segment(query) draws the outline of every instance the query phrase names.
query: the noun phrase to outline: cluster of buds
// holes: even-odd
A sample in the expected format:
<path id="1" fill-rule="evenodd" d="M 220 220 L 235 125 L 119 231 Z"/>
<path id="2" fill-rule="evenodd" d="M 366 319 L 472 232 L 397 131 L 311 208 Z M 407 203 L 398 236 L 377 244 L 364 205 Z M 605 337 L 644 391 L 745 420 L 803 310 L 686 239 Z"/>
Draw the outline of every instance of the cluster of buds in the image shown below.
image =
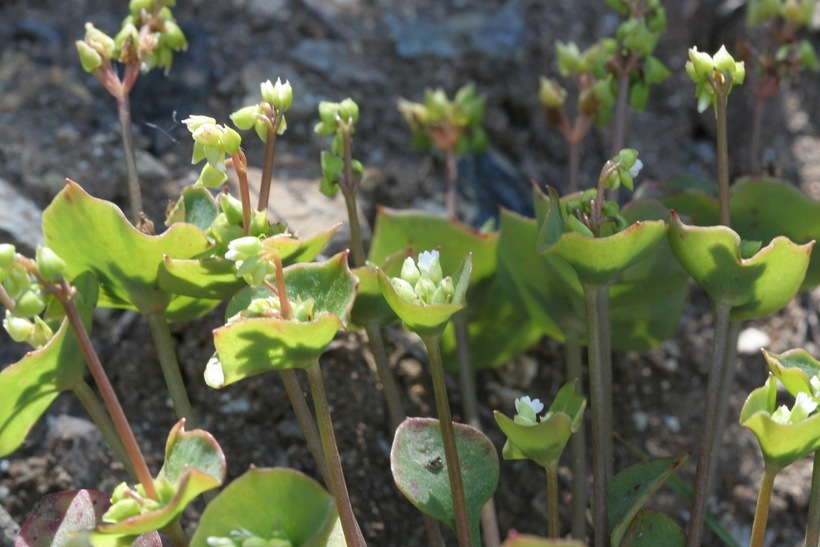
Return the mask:
<path id="1" fill-rule="evenodd" d="M 746 21 L 749 26 L 757 25 L 775 20 L 778 16 L 791 24 L 797 26 L 808 26 L 812 23 L 815 7 L 815 0 L 749 0 L 747 3 L 747 16 Z"/>
<path id="2" fill-rule="evenodd" d="M 544 409 L 544 404 L 538 399 L 532 399 L 528 396 L 524 396 L 515 400 L 515 404 L 516 414 L 513 419 L 516 424 L 528 426 L 534 426 L 550 417 L 548 412 L 543 418 L 540 414 Z"/>
<path id="3" fill-rule="evenodd" d="M 47 247 L 38 247 L 36 255 L 36 261 L 32 264 L 18 255 L 14 246 L 10 244 L 0 244 L 0 296 L 0 300 L 7 308 L 3 322 L 3 326 L 13 340 L 19 342 L 25 342 L 36 348 L 40 348 L 52 338 L 54 323 L 62 319 L 64 312 L 60 305 L 52 305 L 55 301 L 52 295 L 47 293 L 43 284 L 58 280 L 66 270 L 66 263 Z M 33 278 L 30 268 L 34 267 L 40 276 Z M 39 316 L 45 311 L 44 317 Z"/>
<path id="4" fill-rule="evenodd" d="M 115 487 L 111 497 L 111 507 L 102 515 L 102 522 L 112 524 L 119 523 L 129 518 L 149 513 L 157 510 L 168 504 L 173 498 L 176 493 L 174 486 L 165 478 L 160 478 L 153 481 L 158 499 L 155 500 L 147 496 L 142 485 L 138 485 L 133 489 L 124 482 Z"/>
<path id="5" fill-rule="evenodd" d="M 698 111 L 703 112 L 710 105 L 714 106 L 719 95 L 725 99 L 729 94 L 733 86 L 743 84 L 745 77 L 745 66 L 743 62 L 737 62 L 727 51 L 724 45 L 713 57 L 705 52 L 699 52 L 695 46 L 689 50 L 689 59 L 685 67 L 687 73 L 696 85 L 696 96 L 698 100 Z"/>
<path id="6" fill-rule="evenodd" d="M 615 156 L 606 162 L 601 172 L 598 187 L 586 190 L 577 198 L 567 200 L 565 207 L 567 226 L 571 231 L 579 233 L 588 237 L 604 236 L 602 228 L 604 224 L 610 224 L 613 234 L 626 227 L 626 221 L 620 212 L 617 202 L 598 199 L 600 193 L 607 189 L 617 189 L 622 185 L 633 191 L 634 187 L 634 179 L 639 173 L 643 166 L 636 149 L 623 149 Z"/>
<path id="7" fill-rule="evenodd" d="M 284 113 L 291 107 L 293 100 L 293 91 L 289 81 L 282 82 L 278 77 L 274 85 L 269 79 L 261 84 L 261 102 L 241 108 L 230 115 L 231 120 L 239 129 L 244 130 L 254 129 L 261 140 L 267 142 L 269 131 L 275 131 L 279 136 L 285 132 L 287 125 Z"/>
<path id="8" fill-rule="evenodd" d="M 176 3 L 172 0 L 131 0 L 129 8 L 130 14 L 124 19 L 121 29 L 113 39 L 90 23 L 86 23 L 86 34 L 84 40 L 76 42 L 82 66 L 87 72 L 92 73 L 109 68 L 112 61 L 138 66 L 144 73 L 157 66 L 166 70 L 172 66 L 173 52 L 187 49 L 187 41 L 182 31 L 176 22 L 169 8 Z"/>
<path id="9" fill-rule="evenodd" d="M 232 156 L 240 151 L 241 137 L 236 131 L 224 125 L 218 125 L 214 118 L 198 115 L 194 115 L 182 121 L 192 134 L 194 141 L 192 164 L 196 164 L 203 160 L 208 160 L 195 184 L 199 186 L 214 187 L 221 185 L 227 180 L 225 155 Z"/>
<path id="10" fill-rule="evenodd" d="M 443 90 L 426 90 L 423 104 L 400 99 L 398 103 L 398 108 L 413 131 L 414 145 L 420 148 L 429 148 L 433 146 L 444 151 L 453 151 L 459 155 L 471 151 L 481 151 L 487 147 L 487 138 L 482 126 L 485 109 L 485 98 L 477 94 L 474 85 L 467 85 L 458 90 L 452 102 Z"/>
<path id="11" fill-rule="evenodd" d="M 615 51 L 616 45 L 613 39 L 604 39 L 582 51 L 573 42 L 565 43 L 559 41 L 555 43 L 556 58 L 559 74 L 574 81 L 578 89 L 578 111 L 581 115 L 594 120 L 599 124 L 605 123 L 610 119 L 615 98 L 612 76 L 607 72 L 606 65 L 607 60 Z M 555 78 L 549 79 L 542 77 L 540 81 L 539 96 L 543 112 L 549 124 L 560 127 L 564 117 L 563 108 L 568 92 Z"/>
<path id="12" fill-rule="evenodd" d="M 287 533 L 283 530 L 277 528 L 271 534 L 269 538 L 261 537 L 250 531 L 243 528 L 231 531 L 228 537 L 223 537 L 209 536 L 207 539 L 207 546 L 212 547 L 290 547 L 294 544 L 288 538 Z"/>
<path id="13" fill-rule="evenodd" d="M 271 318 L 284 319 L 281 309 L 281 299 L 277 296 L 267 296 L 269 297 L 256 298 L 251 301 L 247 308 L 241 311 L 228 319 L 227 323 L 231 324 L 242 320 L 254 318 Z M 316 317 L 316 311 L 315 300 L 311 298 L 303 299 L 298 295 L 295 299 L 288 302 L 291 308 L 290 315 L 287 319 L 292 321 L 305 323 L 313 321 Z"/>
<path id="14" fill-rule="evenodd" d="M 257 236 L 247 236 L 235 239 L 229 243 L 228 250 L 225 255 L 225 259 L 235 262 L 237 276 L 245 280 L 249 285 L 257 286 L 263 283 L 268 275 L 276 272 L 276 268 L 273 262 L 266 257 L 266 250 L 262 241 Z"/>
<path id="15" fill-rule="evenodd" d="M 359 117 L 359 108 L 356 102 L 349 97 L 338 103 L 323 101 L 319 104 L 318 110 L 320 120 L 313 130 L 320 135 L 333 136 L 330 152 L 322 151 L 321 156 L 322 180 L 320 184 L 320 192 L 329 197 L 334 197 L 339 188 L 345 185 L 347 191 L 355 191 L 363 175 L 364 170 L 362 162 L 350 157 L 351 181 L 344 180 L 345 159 L 349 153 L 344 149 L 351 146 L 350 139 L 355 129 L 355 125 Z"/>
<path id="16" fill-rule="evenodd" d="M 799 392 L 793 406 L 790 410 L 787 405 L 782 405 L 773 412 L 771 418 L 775 422 L 782 425 L 787 425 L 799 423 L 807 419 L 818 407 L 818 403 L 806 392 Z"/>
<path id="17" fill-rule="evenodd" d="M 451 303 L 455 290 L 451 276 L 443 277 L 438 250 L 421 252 L 418 256 L 418 263 L 409 256 L 403 263 L 400 276 L 389 279 L 391 284 L 399 295 L 407 301 L 418 305 L 444 304 Z"/>
<path id="18" fill-rule="evenodd" d="M 214 242 L 214 254 L 218 256 L 224 255 L 228 250 L 231 242 L 245 236 L 243 224 L 243 218 L 242 205 L 240 201 L 228 193 L 220 193 L 218 200 L 220 210 L 207 229 L 206 234 Z M 254 238 L 262 238 L 280 234 L 289 235 L 284 224 L 280 223 L 271 224 L 265 211 L 254 210 L 251 215 L 248 230 L 248 235 Z"/>

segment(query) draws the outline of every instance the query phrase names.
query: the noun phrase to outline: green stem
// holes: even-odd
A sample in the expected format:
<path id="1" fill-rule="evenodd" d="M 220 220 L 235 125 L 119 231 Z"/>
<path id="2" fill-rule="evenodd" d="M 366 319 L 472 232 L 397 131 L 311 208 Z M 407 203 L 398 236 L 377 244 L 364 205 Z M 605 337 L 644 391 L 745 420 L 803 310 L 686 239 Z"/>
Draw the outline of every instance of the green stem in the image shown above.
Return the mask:
<path id="1" fill-rule="evenodd" d="M 568 143 L 569 161 L 568 170 L 568 180 L 567 193 L 570 194 L 577 192 L 579 189 L 579 181 L 578 183 L 580 167 L 580 141 L 570 140 Z"/>
<path id="2" fill-rule="evenodd" d="M 572 537 L 578 539 L 584 539 L 586 535 L 586 508 L 587 504 L 586 471 L 586 439 L 583 424 L 570 438 L 570 456 L 572 475 L 571 489 L 572 493 L 571 520 Z M 567 380 L 576 382 L 575 387 L 576 393 L 584 393 L 584 382 L 582 368 L 580 336 L 577 329 L 574 325 L 565 329 L 565 355 L 567 375 Z"/>
<path id="3" fill-rule="evenodd" d="M 605 429 L 606 419 L 604 406 L 606 399 L 605 375 L 603 371 L 605 360 L 602 347 L 599 317 L 600 301 L 606 291 L 606 287 L 596 287 L 583 284 L 587 317 L 588 337 L 588 362 L 589 368 L 592 430 L 594 529 L 595 547 L 604 547 L 607 543 L 607 492 L 606 488 L 608 479 L 607 472 L 608 465 L 606 458 L 607 436 L 611 436 L 611 432 Z"/>
<path id="4" fill-rule="evenodd" d="M 161 531 L 166 534 L 171 541 L 174 547 L 186 547 L 191 543 L 188 537 L 185 533 L 181 525 L 179 517 L 177 518 Z"/>
<path id="5" fill-rule="evenodd" d="M 381 383 L 385 398 L 387 403 L 392 429 L 394 430 L 405 420 L 406 416 L 401 400 L 400 394 L 393 374 L 390 368 L 384 342 L 384 338 L 380 326 L 374 322 L 366 326 L 366 330 L 369 346 L 373 355 L 376 367 L 377 374 Z"/>
<path id="6" fill-rule="evenodd" d="M 232 164 L 236 172 L 239 184 L 243 218 L 243 231 L 244 235 L 248 236 L 251 217 L 251 209 L 250 192 L 247 174 L 247 168 L 246 157 L 240 149 L 236 154 L 231 155 Z"/>
<path id="7" fill-rule="evenodd" d="M 725 93 L 717 92 L 715 104 L 716 120 L 717 142 L 718 193 L 719 193 L 719 224 L 729 227 L 730 225 L 729 184 L 729 170 L 727 124 L 727 98 Z"/>
<path id="8" fill-rule="evenodd" d="M 447 393 L 440 347 L 440 334 L 429 334 L 422 337 L 428 352 L 437 411 L 445 454 L 455 516 L 456 532 L 460 547 L 467 547 L 473 544 L 459 457 L 456 442 Z"/>
<path id="9" fill-rule="evenodd" d="M 754 102 L 749 150 L 749 164 L 750 174 L 756 174 L 760 173 L 760 140 L 763 114 L 764 110 L 765 99 L 756 95 Z"/>
<path id="10" fill-rule="evenodd" d="M 560 534 L 559 509 L 558 480 L 557 460 L 556 462 L 545 467 L 547 482 L 547 497 L 548 519 L 548 538 L 558 538 Z"/>
<path id="11" fill-rule="evenodd" d="M 126 167 L 128 190 L 132 221 L 134 225 L 139 228 L 142 214 L 142 202 L 135 157 L 135 151 L 130 108 L 130 94 L 127 92 L 123 92 L 117 95 L 118 116 L 120 124 L 124 158 Z"/>
<path id="12" fill-rule="evenodd" d="M 771 497 L 773 486 L 777 471 L 766 466 L 761 483 L 756 508 L 750 543 L 750 547 L 763 547 L 764 542 Z"/>
<path id="13" fill-rule="evenodd" d="M 701 439 L 692 509 L 687 534 L 687 547 L 700 547 L 709 494 L 709 483 L 713 462 L 717 453 L 715 449 L 719 406 L 728 367 L 726 361 L 726 347 L 729 336 L 729 317 L 731 309 L 730 305 L 718 302 L 715 306 L 715 329 L 713 353 L 709 379 L 707 387 L 705 412 L 701 435 Z"/>
<path id="14" fill-rule="evenodd" d="M 356 267 L 361 267 L 365 265 L 366 259 L 357 210 L 356 201 L 356 193 L 353 191 L 348 191 L 343 189 L 342 193 L 344 197 L 348 216 L 351 239 L 351 250 L 353 257 L 353 262 Z"/>
<path id="15" fill-rule="evenodd" d="M 742 321 L 730 321 L 729 328 L 729 332 L 725 349 L 725 362 L 727 368 L 723 385 L 718 404 L 718 414 L 715 437 L 718 446 L 722 441 L 728 413 L 729 401 L 735 382 L 737 368 L 736 364 L 737 356 L 737 346 L 740 332 L 742 325 Z M 711 466 L 711 475 L 709 481 L 710 489 L 707 493 L 707 498 L 711 496 L 715 467 Z"/>
<path id="16" fill-rule="evenodd" d="M 457 220 L 458 216 L 457 209 L 458 185 L 458 179 L 457 162 L 455 152 L 451 149 L 445 150 L 446 178 L 446 188 L 445 207 L 449 220 Z"/>
<path id="17" fill-rule="evenodd" d="M 145 316 L 148 321 L 150 332 L 156 348 L 159 361 L 165 381 L 173 406 L 178 418 L 186 420 L 186 425 L 189 430 L 196 429 L 196 421 L 181 372 L 175 351 L 172 336 L 164 314 L 150 314 Z"/>
<path id="18" fill-rule="evenodd" d="M 463 310 L 453 316 L 453 320 L 456 342 L 456 350 L 459 369 L 460 389 L 462 396 L 463 411 L 466 423 L 483 432 L 479 413 L 478 401 L 476 390 L 475 372 L 471 365 L 469 346 L 469 337 L 467 321 Z M 496 547 L 500 545 L 501 541 L 494 501 L 492 496 L 482 508 L 480 517 L 482 533 L 485 547 Z"/>
<path id="19" fill-rule="evenodd" d="M 112 450 L 115 456 L 122 464 L 125 470 L 133 481 L 138 481 L 139 479 L 129 457 L 128 452 L 120 437 L 114 424 L 90 386 L 86 382 L 82 381 L 72 388 L 73 391 L 80 401 Z"/>
<path id="20" fill-rule="evenodd" d="M 601 371 L 603 376 L 604 396 L 603 402 L 604 417 L 603 429 L 605 433 L 604 440 L 604 459 L 608 479 L 614 476 L 613 437 L 614 428 L 613 423 L 612 370 L 611 329 L 609 298 L 609 291 L 607 286 L 601 293 L 598 303 L 598 314 L 599 336 L 601 348 L 602 364 Z"/>
<path id="21" fill-rule="evenodd" d="M 816 450 L 814 454 L 811 489 L 809 500 L 809 512 L 805 545 L 808 546 L 817 546 L 820 541 L 820 450 Z"/>
<path id="22" fill-rule="evenodd" d="M 295 371 L 291 369 L 282 369 L 280 375 L 288 397 L 306 441 L 308 448 L 320 473 L 325 484 L 329 486 L 331 482 L 331 478 L 328 472 L 328 467 L 323 452 L 321 438 L 315 422 L 308 406 L 300 383 Z"/>
<path id="23" fill-rule="evenodd" d="M 157 496 L 152 477 L 142 453 L 114 390 L 107 376 L 80 317 L 79 313 L 70 296 L 69 290 L 63 285 L 64 290 L 54 293 L 65 309 L 66 315 L 76 336 L 89 368 L 115 426 L 116 430 L 126 449 L 130 461 L 140 482 L 149 498 L 156 500 Z"/>
<path id="24" fill-rule="evenodd" d="M 346 544 L 350 547 L 357 547 L 366 545 L 352 509 L 336 442 L 321 370 L 318 361 L 306 368 L 313 400 L 326 461 L 327 461 L 330 478 L 330 486 L 334 496 L 345 538 Z"/>
<path id="25" fill-rule="evenodd" d="M 267 209 L 270 195 L 270 190 L 272 183 L 272 173 L 279 125 L 281 124 L 282 115 L 278 113 L 270 126 L 268 126 L 263 169 L 261 179 L 260 190 L 257 207 L 257 211 L 262 211 Z"/>

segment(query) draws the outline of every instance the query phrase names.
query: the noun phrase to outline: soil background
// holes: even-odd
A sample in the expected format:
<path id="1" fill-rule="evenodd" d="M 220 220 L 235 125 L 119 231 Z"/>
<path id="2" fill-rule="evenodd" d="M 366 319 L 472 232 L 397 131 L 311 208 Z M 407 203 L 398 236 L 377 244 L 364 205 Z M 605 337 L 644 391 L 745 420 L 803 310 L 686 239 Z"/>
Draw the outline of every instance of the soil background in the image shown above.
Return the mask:
<path id="1" fill-rule="evenodd" d="M 499 203 L 526 211 L 529 179 L 562 188 L 568 151 L 558 132 L 545 124 L 538 107 L 538 76 L 555 74 L 554 41 L 576 41 L 582 48 L 615 31 L 620 18 L 599 1 L 437 0 L 183 0 L 173 11 L 190 40 L 189 52 L 177 55 L 168 79 L 158 72 L 139 79 L 132 101 L 147 215 L 160 227 L 166 205 L 200 170 L 190 165 L 191 141 L 180 121 L 191 114 L 207 114 L 225 123 L 231 111 L 254 102 L 260 81 L 281 77 L 293 83 L 295 98 L 286 133 L 278 142 L 275 175 L 281 185 L 308 180 L 318 186 L 320 153 L 328 140 L 313 133 L 318 102 L 352 97 L 362 107 L 353 152 L 369 169 L 362 196 L 362 216 L 372 221 L 376 205 L 442 211 L 443 167 L 439 158 L 410 148 L 411 136 L 395 106 L 399 96 L 419 101 L 425 88 L 441 87 L 450 94 L 469 81 L 487 98 L 486 127 L 491 145 L 491 164 L 508 188 L 487 198 L 480 181 L 464 181 L 464 217 L 476 221 Z M 0 177 L 5 189 L 0 237 L 29 252 L 38 240 L 38 215 L 70 177 L 95 196 L 127 204 L 114 100 L 80 67 L 73 42 L 82 38 L 86 20 L 114 35 L 127 9 L 126 0 L 4 0 L 0 2 Z M 638 149 L 645 166 L 640 178 L 647 183 L 680 174 L 711 177 L 715 171 L 713 115 L 696 113 L 693 86 L 683 70 L 689 46 L 712 52 L 743 34 L 744 1 L 667 1 L 669 26 L 656 51 L 673 75 L 654 90 L 645 113 L 631 114 L 627 145 Z M 393 485 L 388 463 L 392 434 L 365 344 L 357 334 L 340 334 L 322 361 L 351 498 L 366 539 L 373 545 L 410 546 L 427 544 L 420 517 Z M 646 353 L 621 353 L 614 355 L 615 428 L 623 438 L 656 457 L 697 449 L 711 344 L 711 317 L 707 297 L 694 285 L 675 338 Z M 201 426 L 215 435 L 227 455 L 229 479 L 251 466 L 289 466 L 317 475 L 278 379 L 268 374 L 214 392 L 201 381 L 204 366 L 214 349 L 209 331 L 221 324 L 223 310 L 218 309 L 198 321 L 172 326 L 182 367 Z M 43 494 L 82 486 L 109 491 L 126 477 L 73 397 L 61 396 L 18 451 L 0 460 L 0 505 L 20 524 Z M 175 422 L 145 322 L 129 314 L 101 309 L 96 316 L 94 339 L 154 471 L 160 468 L 166 435 Z M 816 116 L 820 98 L 820 77 L 816 72 L 784 86 L 768 105 L 763 144 L 766 167 L 820 199 L 820 138 Z M 768 370 L 756 350 L 740 356 L 712 509 L 741 544 L 747 543 L 763 464 L 754 435 L 735 424 L 746 394 L 763 383 Z M 564 381 L 561 344 L 547 339 L 512 364 L 477 376 L 485 430 L 500 450 L 504 439 L 491 420 L 492 408 L 512 413 L 512 398 L 526 393 L 550 401 Z M 496 498 L 502 537 L 511 529 L 544 535 L 546 527 L 545 485 L 539 468 L 527 462 L 501 462 L 502 479 Z M 805 527 L 811 464 L 803 460 L 778 475 L 769 520 L 768 545 L 800 545 Z M 769 337 L 768 348 L 778 353 L 799 346 L 818 356 L 818 293 L 803 294 L 774 317 L 750 325 Z M 421 355 L 397 329 L 387 334 L 391 359 L 409 416 L 433 416 L 432 391 Z M 731 96 L 730 143 L 735 175 L 742 174 L 751 102 L 749 90 L 738 87 Z M 583 143 L 582 181 L 593 182 L 609 150 L 609 132 L 595 130 Z M 304 232 L 327 225 L 340 214 L 318 197 L 310 203 Z M 652 502 L 685 523 L 689 503 L 667 488 Z M 0 364 L 16 362 L 26 350 L 1 333 Z M 637 460 L 622 444 L 616 444 L 616 470 Z M 246 151 L 252 165 L 261 165 L 262 149 L 249 136 Z M 692 457 L 680 474 L 691 485 L 695 465 Z M 561 467 L 561 494 L 568 495 L 569 472 Z M 202 506 L 193 504 L 185 522 L 192 527 Z M 454 380 L 451 401 L 458 419 L 461 406 Z M 806 35 L 820 49 L 816 27 Z"/>

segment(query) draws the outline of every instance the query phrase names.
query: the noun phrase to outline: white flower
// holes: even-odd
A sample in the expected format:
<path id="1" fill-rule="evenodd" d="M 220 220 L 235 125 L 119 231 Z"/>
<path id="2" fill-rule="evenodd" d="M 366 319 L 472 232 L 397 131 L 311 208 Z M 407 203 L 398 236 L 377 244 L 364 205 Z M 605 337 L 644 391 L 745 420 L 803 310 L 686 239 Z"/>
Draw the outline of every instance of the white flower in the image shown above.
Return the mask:
<path id="1" fill-rule="evenodd" d="M 544 404 L 538 399 L 532 399 L 528 396 L 524 396 L 515 400 L 515 405 L 517 413 L 513 421 L 521 425 L 532 426 L 537 425 L 538 421 L 538 414 L 544 410 Z"/>
<path id="2" fill-rule="evenodd" d="M 638 175 L 643 166 L 642 160 L 638 159 L 637 159 L 634 164 L 629 170 L 630 175 L 634 178 Z"/>
<path id="3" fill-rule="evenodd" d="M 816 410 L 818 405 L 807 393 L 801 391 L 796 398 L 794 406 L 791 410 L 785 405 L 781 405 L 772 415 L 772 420 L 782 425 L 796 424 L 808 418 L 810 414 Z"/>
<path id="4" fill-rule="evenodd" d="M 810 384 L 812 388 L 814 397 L 820 397 L 820 375 L 816 375 L 810 379 Z"/>
<path id="5" fill-rule="evenodd" d="M 543 403 L 538 399 L 532 399 L 528 396 L 524 396 L 515 400 L 515 407 L 517 412 L 520 411 L 520 404 L 526 404 L 537 414 L 543 411 L 544 407 Z"/>

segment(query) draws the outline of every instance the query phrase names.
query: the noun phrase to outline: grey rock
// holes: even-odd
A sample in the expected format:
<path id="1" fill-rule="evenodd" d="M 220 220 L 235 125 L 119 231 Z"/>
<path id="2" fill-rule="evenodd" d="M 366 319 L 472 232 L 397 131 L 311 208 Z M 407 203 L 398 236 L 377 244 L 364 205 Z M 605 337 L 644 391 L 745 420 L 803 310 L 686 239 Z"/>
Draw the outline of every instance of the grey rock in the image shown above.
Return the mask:
<path id="1" fill-rule="evenodd" d="M 109 466 L 109 450 L 101 434 L 92 421 L 86 419 L 62 414 L 48 421 L 49 427 L 46 438 L 46 444 L 56 464 L 72 477 L 72 482 L 76 484 L 97 484 L 102 470 Z"/>
<path id="2" fill-rule="evenodd" d="M 286 21 L 291 16 L 291 12 L 288 0 L 250 0 L 247 5 L 248 15 L 248 19 L 252 27 L 256 29 L 262 29 L 273 23 Z"/>
<path id="3" fill-rule="evenodd" d="M 400 56 L 406 58 L 416 58 L 427 55 L 443 58 L 457 58 L 469 53 L 476 53 L 497 59 L 510 59 L 521 51 L 524 44 L 525 12 L 523 3 L 519 0 L 510 0 L 493 13 L 470 12 L 456 14 L 442 21 L 436 21 L 419 18 L 407 21 L 402 21 L 390 16 L 383 18 L 390 37 L 395 43 L 395 49 Z"/>
<path id="4" fill-rule="evenodd" d="M 37 205 L 6 180 L 0 178 L 0 201 L 3 205 L 0 209 L 0 241 L 13 243 L 27 254 L 31 254 L 42 241 L 41 221 L 42 211 Z"/>
<path id="5" fill-rule="evenodd" d="M 339 41 L 306 39 L 299 43 L 290 53 L 290 58 L 303 66 L 319 73 L 323 76 L 341 86 L 356 84 L 384 84 L 389 80 L 382 72 L 372 67 L 362 65 L 362 58 L 352 53 L 344 42 Z"/>
<path id="6" fill-rule="evenodd" d="M 3 506 L 0 504 L 0 542 L 4 545 L 13 545 L 17 536 L 19 533 L 19 526 L 12 518 Z"/>

